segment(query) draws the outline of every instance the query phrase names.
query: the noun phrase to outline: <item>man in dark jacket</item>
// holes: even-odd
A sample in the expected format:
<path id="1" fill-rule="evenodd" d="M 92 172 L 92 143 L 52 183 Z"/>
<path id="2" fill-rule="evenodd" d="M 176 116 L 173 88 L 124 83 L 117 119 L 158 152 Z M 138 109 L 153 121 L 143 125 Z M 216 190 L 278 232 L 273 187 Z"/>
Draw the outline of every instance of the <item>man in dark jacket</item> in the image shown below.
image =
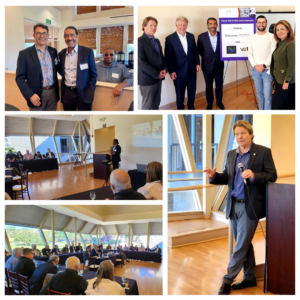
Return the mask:
<path id="1" fill-rule="evenodd" d="M 81 243 L 78 243 L 78 244 L 75 249 L 76 252 L 83 252 L 83 247 L 82 249 Z"/>
<path id="2" fill-rule="evenodd" d="M 47 246 L 46 244 L 45 248 L 42 249 L 42 255 L 45 256 L 49 256 L 51 253 L 51 251 L 48 244 Z"/>
<path id="3" fill-rule="evenodd" d="M 28 276 L 30 279 L 35 270 L 35 265 L 33 261 L 34 253 L 32 249 L 30 248 L 24 248 L 22 251 L 22 255 L 19 259 L 17 263 L 13 268 L 12 272 L 17 272 L 24 276 Z"/>
<path id="4" fill-rule="evenodd" d="M 54 255 L 49 258 L 48 262 L 40 264 L 35 270 L 32 276 L 29 281 L 30 285 L 31 294 L 35 295 L 39 295 L 40 292 L 43 286 L 43 283 L 45 278 L 48 273 L 52 274 L 56 274 L 58 271 L 57 266 L 59 262 L 59 257 L 55 255 Z"/>
<path id="5" fill-rule="evenodd" d="M 39 295 L 48 295 L 47 288 L 62 293 L 66 293 L 66 294 L 70 293 L 73 295 L 79 295 L 83 294 L 87 288 L 88 284 L 86 280 L 82 276 L 78 275 L 78 271 L 80 267 L 80 261 L 77 257 L 73 256 L 67 259 L 66 264 L 66 271 L 58 273 L 52 277 L 52 278 L 44 287 L 41 291 Z"/>

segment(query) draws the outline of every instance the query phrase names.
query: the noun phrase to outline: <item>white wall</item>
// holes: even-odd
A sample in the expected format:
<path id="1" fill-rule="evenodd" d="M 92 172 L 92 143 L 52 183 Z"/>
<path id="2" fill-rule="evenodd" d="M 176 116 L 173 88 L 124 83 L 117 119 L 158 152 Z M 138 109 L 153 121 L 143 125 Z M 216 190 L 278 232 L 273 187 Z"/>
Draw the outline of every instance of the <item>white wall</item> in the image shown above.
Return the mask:
<path id="1" fill-rule="evenodd" d="M 138 28 L 138 36 L 141 36 L 143 33 L 141 24 L 144 18 L 148 16 L 153 16 L 158 20 L 158 24 L 156 36 L 160 41 L 164 52 L 165 42 L 166 37 L 176 31 L 175 21 L 178 16 L 185 16 L 189 21 L 187 32 L 194 34 L 196 43 L 197 43 L 198 35 L 206 31 L 207 31 L 206 22 L 209 17 L 215 17 L 218 21 L 219 11 L 221 7 L 215 6 L 160 6 L 159 9 L 155 6 L 138 6 L 138 24 L 136 24 Z M 168 74 L 163 82 L 162 87 L 162 97 L 161 106 L 171 103 L 176 101 L 175 88 L 173 82 Z M 275 11 L 295 11 L 295 6 L 257 6 L 256 10 L 260 12 Z M 230 83 L 236 80 L 236 62 L 230 62 L 224 84 Z M 202 70 L 197 76 L 197 88 L 196 93 L 205 92 L 205 84 Z M 238 61 L 238 78 L 240 79 L 248 76 L 247 69 L 244 61 Z M 140 92 L 138 94 L 138 106 L 140 110 L 142 98 Z M 237 7 L 239 6 L 222 6 L 222 8 Z M 252 66 L 248 62 L 248 67 Z M 244 5 L 240 5 L 240 7 L 244 7 Z M 225 68 L 227 64 L 225 61 Z M 211 3 L 205 3 L 208 5 Z"/>
<path id="2" fill-rule="evenodd" d="M 136 169 L 136 163 L 147 164 L 152 161 L 157 161 L 162 163 L 162 148 L 138 148 L 132 146 L 132 125 L 147 122 L 151 122 L 157 120 L 163 120 L 161 115 L 103 115 L 92 115 L 91 118 L 91 123 L 90 130 L 93 135 L 91 139 L 92 149 L 91 151 L 94 152 L 94 147 L 95 143 L 94 139 L 95 135 L 94 130 L 102 128 L 104 123 L 108 127 L 115 126 L 115 138 L 119 140 L 120 145 L 122 149 L 121 156 L 121 168 L 127 170 Z M 105 121 L 101 121 L 99 120 L 105 116 Z"/>
<path id="3" fill-rule="evenodd" d="M 56 27 L 61 27 L 61 12 L 57 9 L 53 7 L 49 6 L 6 6 L 5 9 L 5 70 L 15 71 L 17 64 L 17 60 L 19 52 L 25 48 L 24 20 L 24 19 L 28 19 L 34 21 L 46 24 L 46 19 L 50 19 L 53 26 Z"/>

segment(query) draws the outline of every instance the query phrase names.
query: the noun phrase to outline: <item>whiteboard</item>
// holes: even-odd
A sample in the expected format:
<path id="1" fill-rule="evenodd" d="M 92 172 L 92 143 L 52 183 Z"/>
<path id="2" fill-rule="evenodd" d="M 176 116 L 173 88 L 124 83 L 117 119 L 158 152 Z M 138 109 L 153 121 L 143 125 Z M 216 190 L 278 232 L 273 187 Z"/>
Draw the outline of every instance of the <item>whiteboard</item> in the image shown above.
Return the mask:
<path id="1" fill-rule="evenodd" d="M 293 29 L 293 30 L 295 34 L 295 12 L 257 12 L 256 15 L 257 18 L 260 15 L 266 16 L 268 24 L 266 29 L 269 33 L 270 26 L 273 27 L 272 24 L 275 25 L 278 21 L 283 20 L 284 20 L 288 21 L 291 25 Z M 270 32 L 273 33 L 273 31 Z"/>

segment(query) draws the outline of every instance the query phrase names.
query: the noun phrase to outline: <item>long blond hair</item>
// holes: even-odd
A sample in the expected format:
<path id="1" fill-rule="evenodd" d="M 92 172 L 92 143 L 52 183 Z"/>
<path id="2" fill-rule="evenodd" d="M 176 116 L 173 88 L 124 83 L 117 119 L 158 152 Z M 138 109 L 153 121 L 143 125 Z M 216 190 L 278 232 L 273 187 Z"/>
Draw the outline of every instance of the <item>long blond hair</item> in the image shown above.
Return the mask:
<path id="1" fill-rule="evenodd" d="M 102 262 L 101 262 L 96 272 L 97 279 L 96 280 L 93 284 L 93 289 L 95 289 L 101 282 L 102 278 L 107 279 L 111 279 L 109 280 L 114 281 L 114 266 L 111 260 L 106 260 Z"/>

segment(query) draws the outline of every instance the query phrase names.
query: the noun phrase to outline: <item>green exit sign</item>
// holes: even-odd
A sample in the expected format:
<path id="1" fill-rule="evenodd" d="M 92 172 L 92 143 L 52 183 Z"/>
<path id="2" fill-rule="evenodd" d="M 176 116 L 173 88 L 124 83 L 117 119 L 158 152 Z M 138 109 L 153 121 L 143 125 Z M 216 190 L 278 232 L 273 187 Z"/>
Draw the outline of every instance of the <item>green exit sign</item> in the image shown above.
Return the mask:
<path id="1" fill-rule="evenodd" d="M 50 19 L 46 19 L 46 24 L 51 24 L 51 20 Z"/>

